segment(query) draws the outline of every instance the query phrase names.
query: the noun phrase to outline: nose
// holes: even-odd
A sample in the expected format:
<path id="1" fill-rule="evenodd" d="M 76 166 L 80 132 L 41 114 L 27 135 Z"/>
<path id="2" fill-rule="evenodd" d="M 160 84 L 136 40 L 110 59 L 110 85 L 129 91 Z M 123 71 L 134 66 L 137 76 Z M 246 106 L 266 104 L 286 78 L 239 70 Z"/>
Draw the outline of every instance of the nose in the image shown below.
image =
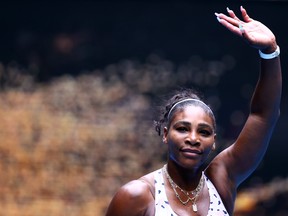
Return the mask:
<path id="1" fill-rule="evenodd" d="M 200 140 L 199 137 L 195 131 L 190 131 L 192 132 L 188 133 L 186 138 L 185 139 L 185 143 L 191 145 L 198 145 L 200 144 Z"/>

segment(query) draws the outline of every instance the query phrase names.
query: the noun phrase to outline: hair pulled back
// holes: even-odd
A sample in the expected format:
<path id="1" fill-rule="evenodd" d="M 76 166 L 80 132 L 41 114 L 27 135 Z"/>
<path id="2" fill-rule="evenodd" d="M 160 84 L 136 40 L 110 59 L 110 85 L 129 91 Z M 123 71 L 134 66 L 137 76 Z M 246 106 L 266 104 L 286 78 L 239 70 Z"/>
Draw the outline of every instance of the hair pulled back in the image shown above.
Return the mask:
<path id="1" fill-rule="evenodd" d="M 171 96 L 161 108 L 160 106 L 160 112 L 159 119 L 154 121 L 155 129 L 159 136 L 161 136 L 164 127 L 168 125 L 169 125 L 171 118 L 175 112 L 176 110 L 177 112 L 178 108 L 175 108 L 181 105 L 176 105 L 176 107 L 174 108 L 173 106 L 180 101 L 187 99 L 194 99 L 200 101 L 204 103 L 202 98 L 199 93 L 194 90 L 190 89 L 184 89 L 182 90 L 177 90 L 172 97 Z M 214 129 L 216 129 L 216 123 L 214 115 L 208 106 L 206 108 L 198 102 L 197 106 L 199 106 L 203 108 L 205 112 L 207 112 L 212 119 Z M 182 107 L 188 104 L 192 104 L 188 100 L 187 102 L 183 102 Z M 173 110 L 170 109 L 173 107 Z"/>

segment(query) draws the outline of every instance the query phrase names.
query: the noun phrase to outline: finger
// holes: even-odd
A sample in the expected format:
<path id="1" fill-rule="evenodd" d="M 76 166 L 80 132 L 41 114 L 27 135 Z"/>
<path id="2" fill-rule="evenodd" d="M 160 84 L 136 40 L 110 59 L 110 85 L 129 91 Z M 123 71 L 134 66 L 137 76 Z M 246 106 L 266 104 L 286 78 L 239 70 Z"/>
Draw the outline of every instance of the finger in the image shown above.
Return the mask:
<path id="1" fill-rule="evenodd" d="M 242 14 L 243 20 L 246 22 L 248 22 L 252 20 L 247 13 L 246 9 L 244 9 L 243 5 L 242 7 L 241 5 L 240 10 Z"/>
<path id="2" fill-rule="evenodd" d="M 215 16 L 216 14 L 218 20 L 221 19 L 219 20 L 224 20 L 234 26 L 237 26 L 238 28 L 239 24 L 239 20 L 235 19 L 231 17 L 226 16 L 225 14 L 219 13 L 215 13 Z"/>
<path id="3" fill-rule="evenodd" d="M 230 17 L 239 21 L 241 20 L 235 15 L 235 14 L 233 10 L 230 10 L 228 7 L 226 8 L 228 13 Z"/>
<path id="4" fill-rule="evenodd" d="M 241 28 L 240 30 L 240 26 L 236 26 L 231 24 L 231 23 L 224 19 L 221 19 L 221 18 L 217 16 L 217 19 L 219 22 L 221 24 L 233 33 L 239 36 L 243 36 L 244 31 L 242 25 Z"/>

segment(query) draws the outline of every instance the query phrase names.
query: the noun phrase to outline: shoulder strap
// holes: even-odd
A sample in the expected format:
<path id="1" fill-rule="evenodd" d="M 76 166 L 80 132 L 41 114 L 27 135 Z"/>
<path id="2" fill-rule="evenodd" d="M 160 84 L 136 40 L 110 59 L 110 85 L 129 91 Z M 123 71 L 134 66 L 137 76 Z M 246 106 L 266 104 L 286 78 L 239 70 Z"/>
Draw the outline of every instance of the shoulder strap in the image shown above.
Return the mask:
<path id="1" fill-rule="evenodd" d="M 140 178 L 139 179 L 139 180 L 147 184 L 149 188 L 151 194 L 154 199 L 155 199 L 155 189 L 154 184 L 150 183 L 152 182 L 148 180 L 150 179 L 148 179 L 144 176 Z"/>

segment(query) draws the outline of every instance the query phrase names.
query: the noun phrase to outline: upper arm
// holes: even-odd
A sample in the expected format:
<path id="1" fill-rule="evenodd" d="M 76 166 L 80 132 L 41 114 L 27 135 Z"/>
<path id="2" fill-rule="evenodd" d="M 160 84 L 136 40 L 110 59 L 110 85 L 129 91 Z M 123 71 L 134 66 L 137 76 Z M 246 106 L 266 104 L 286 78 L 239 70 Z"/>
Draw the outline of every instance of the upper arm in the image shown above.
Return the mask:
<path id="1" fill-rule="evenodd" d="M 221 197 L 226 208 L 232 214 L 236 195 L 237 187 L 254 171 L 262 159 L 266 151 L 273 128 L 273 124 L 266 122 L 257 116 L 250 114 L 237 140 L 231 145 L 216 156 L 211 162 L 206 171 L 208 177 L 212 181 Z"/>
<path id="2" fill-rule="evenodd" d="M 275 124 L 265 120 L 256 115 L 250 114 L 240 134 L 235 143 L 218 155 L 219 156 L 218 160 L 227 170 L 230 179 L 234 180 L 236 187 L 247 178 L 257 167 L 261 161 L 266 151 L 274 128 Z"/>
<path id="3" fill-rule="evenodd" d="M 107 211 L 106 216 L 125 216 L 129 215 L 134 216 L 143 216 L 148 209 L 148 208 L 153 201 L 153 197 L 151 194 L 150 189 L 148 185 L 142 181 L 136 180 L 134 180 L 123 186 L 119 189 L 113 198 L 108 207 Z"/>

